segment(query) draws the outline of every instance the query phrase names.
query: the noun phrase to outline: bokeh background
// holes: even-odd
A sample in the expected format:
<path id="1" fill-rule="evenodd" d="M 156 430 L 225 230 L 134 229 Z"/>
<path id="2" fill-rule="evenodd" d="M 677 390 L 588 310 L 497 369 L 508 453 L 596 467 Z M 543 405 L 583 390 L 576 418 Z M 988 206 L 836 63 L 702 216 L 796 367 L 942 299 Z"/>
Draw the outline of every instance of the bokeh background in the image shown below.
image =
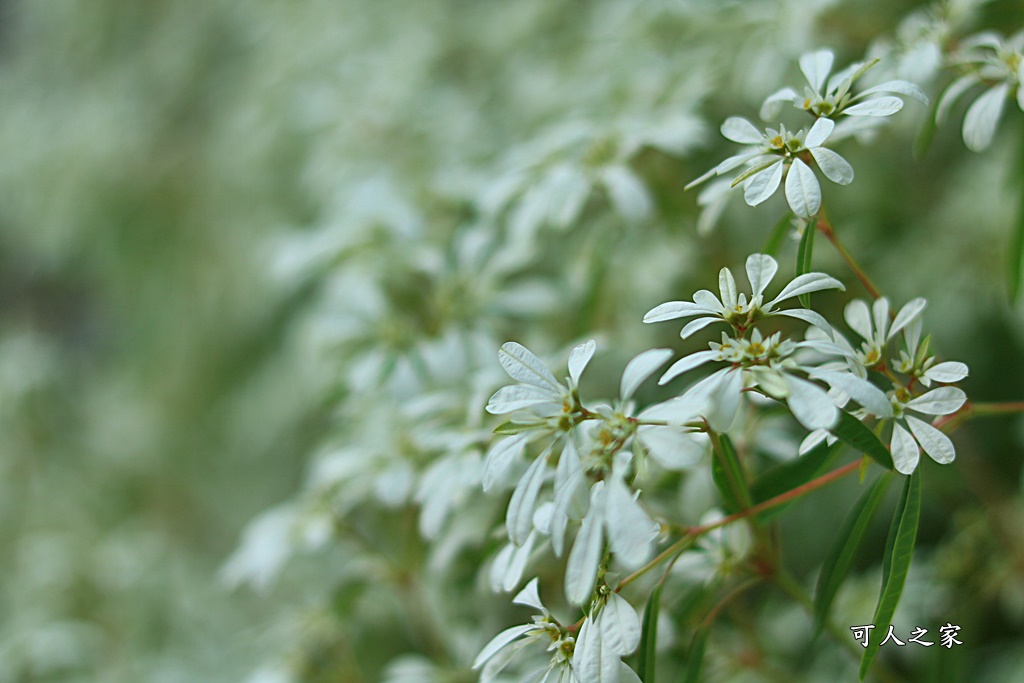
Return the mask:
<path id="1" fill-rule="evenodd" d="M 784 208 L 781 196 L 756 209 L 732 201 L 712 228 L 685 184 L 731 152 L 716 128 L 729 114 L 754 118 L 765 95 L 797 80 L 796 59 L 805 51 L 830 46 L 840 66 L 869 54 L 885 55 L 878 74 L 912 70 L 900 56 L 986 28 L 1012 34 L 1024 24 L 1019 0 L 947 3 L 806 1 L 594 0 L 583 2 L 446 0 L 54 1 L 5 0 L 0 7 L 0 682 L 474 682 L 469 663 L 489 637 L 524 616 L 487 585 L 506 497 L 480 492 L 479 467 L 494 422 L 481 408 L 503 378 L 494 357 L 501 342 L 517 339 L 559 367 L 572 343 L 595 336 L 600 347 L 587 390 L 607 397 L 628 357 L 654 345 L 694 350 L 670 329 L 639 322 L 651 306 L 714 284 L 717 271 L 761 249 Z M 1004 255 L 1024 204 L 1024 115 L 1009 102 L 994 146 L 981 154 L 966 151 L 958 131 L 965 105 L 923 145 L 931 109 L 910 101 L 889 128 L 841 148 L 858 173 L 851 187 L 824 186 L 830 215 L 847 245 L 895 303 L 924 295 L 934 350 L 972 367 L 965 389 L 976 400 L 1024 400 L 1024 314 L 1006 298 Z M 963 648 L 882 651 L 893 680 L 1024 681 L 1024 499 L 1021 486 L 1023 423 L 1011 416 L 968 422 L 956 435 L 958 461 L 945 469 L 925 463 L 924 521 L 898 625 L 961 625 Z M 766 588 L 724 616 L 709 642 L 705 676 L 708 681 L 852 680 L 855 664 L 837 644 L 813 638 L 800 606 Z M 795 505 L 782 524 L 787 563 L 811 587 L 827 542 L 858 489 L 852 480 Z M 840 624 L 862 623 L 873 607 L 887 522 L 878 518 L 838 609 Z M 715 502 L 708 482 L 696 475 L 664 482 L 665 509 L 690 523 Z M 665 601 L 662 655 L 671 681 L 693 626 L 672 617 L 675 598 Z M 748 439 L 771 458 L 792 456 L 799 433 L 767 423 Z M 851 283 L 847 295 L 821 298 L 835 316 L 859 290 L 837 256 L 819 243 L 814 265 Z M 556 605 L 560 566 L 541 557 L 531 569 Z M 939 69 L 910 74 L 934 99 L 952 77 Z M 796 243 L 788 238 L 779 255 L 785 272 L 792 272 Z"/>

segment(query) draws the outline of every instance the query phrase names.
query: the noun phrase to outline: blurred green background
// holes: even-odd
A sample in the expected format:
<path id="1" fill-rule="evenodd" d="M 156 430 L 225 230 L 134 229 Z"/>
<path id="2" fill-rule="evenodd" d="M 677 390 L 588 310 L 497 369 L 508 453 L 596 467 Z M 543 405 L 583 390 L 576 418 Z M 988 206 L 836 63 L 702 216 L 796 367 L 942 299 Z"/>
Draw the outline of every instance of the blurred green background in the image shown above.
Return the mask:
<path id="1" fill-rule="evenodd" d="M 711 234 L 697 235 L 697 202 L 681 187 L 730 152 L 716 128 L 730 114 L 754 117 L 764 95 L 794 80 L 796 58 L 809 48 L 832 47 L 841 65 L 858 58 L 922 5 L 910 2 L 486 1 L 457 0 L 124 2 L 6 0 L 0 14 L 0 683 L 76 681 L 469 681 L 474 652 L 510 617 L 505 598 L 490 596 L 476 571 L 497 546 L 489 532 L 504 508 L 470 481 L 448 504 L 434 533 L 417 527 L 438 446 L 416 440 L 426 431 L 470 434 L 458 456 L 479 460 L 485 396 L 502 382 L 493 355 L 505 339 L 520 339 L 553 359 L 575 340 L 597 335 L 603 346 L 591 382 L 607 388 L 630 354 L 657 344 L 686 349 L 672 330 L 639 324 L 649 307 L 713 284 L 717 270 L 761 248 L 783 205 L 730 205 Z M 1009 235 L 1021 210 L 1024 115 L 1009 103 L 996 145 L 982 155 L 965 151 L 959 135 L 962 106 L 919 159 L 912 149 L 930 109 L 910 102 L 895 123 L 868 145 L 843 148 L 858 177 L 850 188 L 824 187 L 830 214 L 849 247 L 895 302 L 928 297 L 926 320 L 940 354 L 969 363 L 968 395 L 986 400 L 1024 399 L 1022 315 L 1006 301 L 1003 268 Z M 911 596 L 931 618 L 959 622 L 969 645 L 957 651 L 889 656 L 905 680 L 1024 681 L 1024 500 L 1021 489 L 1022 423 L 1014 417 L 972 422 L 958 432 L 956 465 L 926 468 L 925 511 Z M 228 566 L 248 522 L 273 505 L 321 509 L 313 455 L 334 447 L 375 442 L 391 431 L 405 464 L 365 462 L 396 500 L 349 497 L 327 530 L 304 531 L 316 552 L 288 565 L 278 583 L 274 557 Z M 436 644 L 401 625 L 412 597 L 393 604 L 344 592 L 359 568 L 348 531 L 358 528 L 402 557 L 403 573 L 368 571 L 373 583 L 424 584 L 425 612 L 450 610 Z M 801 503 L 784 526 L 794 571 L 809 581 L 856 485 Z M 528 205 L 532 186 L 542 187 L 556 163 L 585 169 L 591 184 L 568 221 Z M 1019 30 L 1024 6 L 1009 0 L 966 7 L 957 30 Z M 757 665 L 744 672 L 710 665 L 707 680 L 781 680 Z M 602 168 L 628 168 L 642 187 L 602 185 Z M 814 266 L 852 282 L 839 259 L 821 245 Z M 872 601 L 880 552 L 862 563 L 864 601 Z M 770 599 L 762 620 L 784 630 L 785 611 Z M 443 396 L 451 403 L 402 414 L 418 398 Z M 780 671 L 801 659 L 800 647 L 780 646 Z M 933 98 L 950 78 L 941 74 L 923 85 Z M 796 245 L 787 242 L 781 259 L 790 270 Z M 422 537 L 451 550 L 439 560 Z M 880 549 L 886 527 L 880 523 L 869 541 Z M 740 646 L 722 638 L 723 657 Z"/>

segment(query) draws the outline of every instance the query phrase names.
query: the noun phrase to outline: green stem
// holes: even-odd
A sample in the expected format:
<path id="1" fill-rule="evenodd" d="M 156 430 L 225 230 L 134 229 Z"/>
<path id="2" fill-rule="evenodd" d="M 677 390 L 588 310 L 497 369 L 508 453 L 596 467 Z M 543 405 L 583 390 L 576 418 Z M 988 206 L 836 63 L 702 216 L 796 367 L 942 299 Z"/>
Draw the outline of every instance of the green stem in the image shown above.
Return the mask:
<path id="1" fill-rule="evenodd" d="M 860 461 L 858 460 L 816 478 L 802 485 L 746 509 L 723 518 L 713 523 L 687 529 L 687 533 L 698 536 L 711 530 L 728 524 L 743 518 L 751 516 L 786 503 L 855 471 L 860 468 Z"/>
<path id="2" fill-rule="evenodd" d="M 843 245 L 836 234 L 833 226 L 827 216 L 823 205 L 817 216 L 817 229 L 833 246 L 871 296 L 875 299 L 881 298 L 882 294 L 869 277 Z"/>
<path id="3" fill-rule="evenodd" d="M 791 490 L 778 495 L 763 502 L 728 516 L 715 522 L 700 526 L 683 528 L 683 536 L 642 567 L 623 579 L 615 590 L 620 590 L 645 574 L 663 561 L 686 550 L 698 537 L 709 531 L 783 504 L 808 493 L 859 469 L 861 461 L 857 460 L 823 475 Z"/>

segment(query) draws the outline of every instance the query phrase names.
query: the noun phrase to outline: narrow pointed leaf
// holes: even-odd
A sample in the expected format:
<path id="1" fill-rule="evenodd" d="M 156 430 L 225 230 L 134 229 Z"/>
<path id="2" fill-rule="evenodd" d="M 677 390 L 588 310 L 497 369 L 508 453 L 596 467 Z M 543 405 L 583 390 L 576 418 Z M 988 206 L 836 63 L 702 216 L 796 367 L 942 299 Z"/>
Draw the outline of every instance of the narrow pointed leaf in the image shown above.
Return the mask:
<path id="1" fill-rule="evenodd" d="M 1011 233 L 1007 253 L 1007 284 L 1010 303 L 1016 303 L 1021 289 L 1022 273 L 1024 269 L 1024 194 L 1019 191 L 1019 199 L 1016 220 Z M 1022 143 L 1020 153 L 1018 179 L 1024 174 L 1024 143 Z M 1018 97 L 1024 96 L 1024 84 L 1018 89 Z"/>
<path id="2" fill-rule="evenodd" d="M 765 254 L 772 256 L 776 255 L 787 233 L 787 228 L 791 225 L 792 219 L 792 212 L 786 211 L 772 228 L 768 239 L 762 251 Z"/>
<path id="3" fill-rule="evenodd" d="M 835 535 L 824 560 L 815 591 L 815 626 L 820 630 L 826 621 L 831 605 L 850 569 L 858 548 L 874 514 L 886 491 L 892 477 L 884 475 L 861 495 L 842 523 Z"/>
<path id="4" fill-rule="evenodd" d="M 840 411 L 840 419 L 832 431 L 839 438 L 858 452 L 868 455 L 886 469 L 893 470 L 893 463 L 889 451 L 873 432 L 856 418 L 844 411 Z"/>
<path id="5" fill-rule="evenodd" d="M 864 680 L 876 656 L 882 639 L 887 632 L 900 599 L 912 559 L 920 517 L 921 490 L 920 469 L 907 478 L 893 519 L 883 561 L 883 579 L 879 600 L 872 623 L 878 636 L 876 640 L 871 640 L 862 657 L 859 673 L 860 680 Z"/>
<path id="6" fill-rule="evenodd" d="M 751 486 L 751 495 L 755 504 L 761 503 L 809 482 L 821 472 L 839 451 L 842 446 L 839 442 L 829 445 L 823 441 L 805 454 L 769 470 L 757 478 Z M 763 520 L 771 518 L 787 508 L 788 504 L 774 507 L 760 514 L 759 518 Z"/>
<path id="7" fill-rule="evenodd" d="M 708 634 L 708 629 L 704 628 L 700 628 L 694 635 L 685 662 L 685 674 L 682 683 L 699 683 L 701 680 L 701 673 Z"/>
<path id="8" fill-rule="evenodd" d="M 656 683 L 656 659 L 658 618 L 660 610 L 661 594 L 663 584 L 659 582 L 652 591 L 645 608 L 639 650 L 637 672 L 643 683 Z"/>
<path id="9" fill-rule="evenodd" d="M 722 448 L 716 450 L 712 463 L 712 471 L 713 479 L 722 497 L 726 510 L 733 512 L 752 506 L 752 497 L 747 485 L 743 470 L 734 446 L 727 435 L 722 434 L 718 436 Z"/>

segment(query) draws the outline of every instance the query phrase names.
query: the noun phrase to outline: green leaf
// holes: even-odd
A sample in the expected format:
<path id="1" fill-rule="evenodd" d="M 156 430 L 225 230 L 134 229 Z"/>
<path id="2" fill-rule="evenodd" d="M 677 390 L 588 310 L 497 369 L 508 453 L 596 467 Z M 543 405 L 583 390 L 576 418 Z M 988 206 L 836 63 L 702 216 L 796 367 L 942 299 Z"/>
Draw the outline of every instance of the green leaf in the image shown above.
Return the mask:
<path id="1" fill-rule="evenodd" d="M 771 231 L 768 239 L 762 251 L 765 255 L 775 256 L 777 253 L 785 237 L 788 228 L 791 224 L 793 215 L 790 211 L 786 211 L 773 227 Z"/>
<path id="2" fill-rule="evenodd" d="M 886 447 L 872 431 L 857 419 L 844 411 L 840 411 L 840 420 L 832 431 L 838 438 L 859 452 L 869 456 L 885 468 L 890 470 L 894 469 L 890 453 Z"/>
<path id="3" fill-rule="evenodd" d="M 911 562 L 920 518 L 921 487 L 919 467 L 906 481 L 890 527 L 883 563 L 883 577 L 879 600 L 872 622 L 878 635 L 877 640 L 870 640 L 861 661 L 859 675 L 863 681 L 876 655 L 882 640 L 888 629 L 902 593 Z"/>
<path id="4" fill-rule="evenodd" d="M 658 583 L 648 599 L 643 618 L 641 639 L 639 647 L 637 673 L 643 683 L 655 683 L 656 650 L 657 638 L 657 625 L 661 599 L 662 583 Z"/>
<path id="5" fill-rule="evenodd" d="M 493 433 L 503 435 L 514 435 L 530 429 L 534 429 L 545 424 L 541 422 L 521 422 L 510 420 L 500 424 L 494 428 Z"/>
<path id="6" fill-rule="evenodd" d="M 936 113 L 939 102 L 942 98 L 935 98 L 935 101 L 931 107 L 928 116 L 926 116 L 919 130 L 914 142 L 914 146 L 913 155 L 915 160 L 919 161 L 924 157 L 931 146 L 938 128 L 936 121 Z"/>
<path id="7" fill-rule="evenodd" d="M 712 471 L 713 479 L 723 499 L 724 506 L 728 512 L 734 512 L 752 506 L 752 499 L 743 474 L 743 470 L 734 447 L 728 436 L 721 434 L 716 437 L 721 448 L 715 448 L 715 456 L 712 460 Z"/>
<path id="8" fill-rule="evenodd" d="M 841 443 L 829 445 L 823 441 L 807 453 L 766 472 L 755 480 L 750 488 L 752 497 L 755 504 L 761 503 L 793 489 L 808 482 L 820 473 L 840 450 Z M 787 503 L 762 512 L 758 517 L 763 520 L 768 519 L 789 507 Z"/>
<path id="9" fill-rule="evenodd" d="M 1007 251 L 1007 269 L 1009 298 L 1012 304 L 1017 300 L 1020 290 L 1022 275 L 1022 259 L 1024 259 L 1024 192 L 1021 192 L 1016 221 L 1010 237 L 1009 247 Z M 1021 185 L 1021 189 L 1024 189 L 1024 135 L 1022 141 L 1020 163 L 1021 169 L 1018 175 L 1018 181 Z"/>
<path id="10" fill-rule="evenodd" d="M 798 247 L 796 276 L 811 272 L 812 266 L 814 237 L 816 230 L 816 220 L 812 219 L 805 227 Z M 810 308 L 810 303 L 809 294 L 804 294 L 797 297 L 804 308 Z"/>
<path id="11" fill-rule="evenodd" d="M 888 474 L 879 478 L 868 490 L 863 493 L 844 520 L 827 553 L 818 580 L 815 595 L 815 617 L 816 627 L 820 630 L 826 621 L 832 603 L 848 573 L 857 550 L 868 526 L 891 480 Z"/>
<path id="12" fill-rule="evenodd" d="M 685 663 L 685 674 L 682 683 L 699 683 L 700 677 L 709 629 L 700 628 L 694 635 Z"/>

